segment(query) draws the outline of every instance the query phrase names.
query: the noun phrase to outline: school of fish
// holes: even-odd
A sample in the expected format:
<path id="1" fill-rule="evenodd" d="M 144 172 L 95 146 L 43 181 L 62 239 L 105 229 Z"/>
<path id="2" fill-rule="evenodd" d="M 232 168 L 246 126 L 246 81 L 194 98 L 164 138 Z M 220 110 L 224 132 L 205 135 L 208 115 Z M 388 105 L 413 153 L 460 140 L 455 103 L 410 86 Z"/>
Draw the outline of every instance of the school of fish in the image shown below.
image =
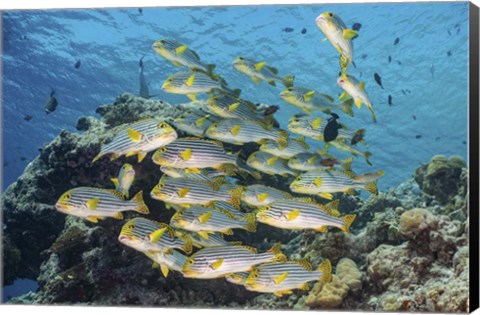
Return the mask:
<path id="1" fill-rule="evenodd" d="M 353 117 L 352 105 L 367 107 L 376 123 L 373 106 L 365 90 L 365 84 L 346 73 L 353 60 L 352 39 L 358 37 L 358 28 L 349 30 L 339 16 L 332 12 L 323 12 L 315 21 L 320 30 L 340 54 L 340 76 L 336 82 L 343 90 L 339 100 L 310 88 L 294 86 L 294 75 L 282 76 L 277 68 L 248 56 L 233 57 L 232 67 L 259 86 L 262 81 L 272 86 L 284 85 L 284 89 L 278 94 L 280 99 L 302 111 L 287 122 L 288 131 L 280 128 L 273 116 L 278 107 L 259 104 L 240 98 L 240 90 L 229 86 L 225 79 L 214 73 L 215 65 L 205 63 L 192 48 L 173 39 L 161 39 L 154 42 L 152 48 L 154 52 L 182 70 L 167 77 L 162 86 L 163 92 L 184 95 L 193 101 L 200 95 L 209 95 L 204 105 L 191 108 L 175 119 L 163 121 L 153 117 L 126 124 L 109 143 L 103 145 L 92 163 L 109 154 L 110 160 L 137 155 L 136 163 L 142 163 L 150 152 L 151 161 L 158 166 L 158 182 L 149 192 L 150 198 L 164 205 L 164 211 L 174 211 L 169 222 L 159 222 L 139 216 L 130 216 L 119 230 L 118 242 L 146 255 L 165 277 L 172 271 L 181 273 L 185 278 L 206 279 L 221 278 L 255 292 L 272 293 L 278 296 L 291 293 L 295 289 L 310 290 L 309 283 L 315 281 L 327 282 L 331 280 L 332 267 L 328 258 L 314 268 L 308 260 L 290 260 L 282 252 L 280 243 L 272 244 L 270 249 L 261 251 L 254 247 L 225 239 L 223 235 L 232 235 L 237 228 L 254 234 L 259 223 L 290 230 L 312 230 L 326 234 L 330 228 L 348 233 L 356 214 L 340 214 L 338 197 L 342 194 L 354 194 L 358 188 L 377 195 L 377 180 L 384 175 L 383 170 L 357 175 L 352 170 L 353 158 L 361 156 L 370 164 L 371 153 L 358 148 L 358 143 L 365 145 L 365 129 L 350 130 L 343 124 L 336 121 L 340 112 Z M 107 218 L 124 219 L 124 211 L 135 211 L 141 214 L 149 214 L 150 210 L 145 203 L 143 191 L 129 193 L 136 175 L 135 165 L 125 163 L 112 181 L 116 188 L 76 187 L 63 193 L 54 206 L 58 211 L 96 223 Z M 266 185 L 272 176 L 281 176 L 289 191 Z M 352 156 L 340 161 L 328 151 L 331 146 Z M 246 144 L 254 144 L 257 149 L 245 156 L 240 153 Z M 313 149 L 323 144 L 323 149 Z"/>

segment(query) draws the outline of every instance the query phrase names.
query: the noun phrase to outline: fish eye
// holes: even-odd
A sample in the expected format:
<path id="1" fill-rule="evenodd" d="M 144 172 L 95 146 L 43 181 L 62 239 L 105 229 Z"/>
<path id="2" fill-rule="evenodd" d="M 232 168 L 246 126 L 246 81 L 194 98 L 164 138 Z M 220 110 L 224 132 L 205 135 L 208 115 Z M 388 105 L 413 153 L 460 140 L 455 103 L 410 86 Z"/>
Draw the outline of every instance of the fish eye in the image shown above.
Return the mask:
<path id="1" fill-rule="evenodd" d="M 294 180 L 299 181 L 302 179 L 301 176 L 299 176 Z"/>
<path id="2" fill-rule="evenodd" d="M 136 226 L 132 224 L 128 226 L 127 227 L 127 228 L 133 230 L 135 227 Z"/>
<path id="3" fill-rule="evenodd" d="M 191 264 L 192 264 L 196 261 L 192 258 L 191 258 L 187 261 Z"/>
<path id="4" fill-rule="evenodd" d="M 160 40 L 160 43 L 164 44 L 166 42 L 164 40 Z"/>
<path id="5" fill-rule="evenodd" d="M 165 187 L 164 183 L 160 183 L 159 186 L 160 188 L 164 188 Z"/>
<path id="6" fill-rule="evenodd" d="M 212 126 L 215 128 L 218 128 L 218 124 L 216 123 L 215 122 Z"/>
<path id="7" fill-rule="evenodd" d="M 265 205 L 265 210 L 267 210 L 267 211 L 271 209 L 271 206 L 267 205 L 266 207 Z"/>
<path id="8" fill-rule="evenodd" d="M 169 79 L 166 81 L 171 82 L 173 81 L 173 78 L 167 78 Z"/>
<path id="9" fill-rule="evenodd" d="M 330 12 L 329 15 L 331 17 L 333 17 L 333 13 Z"/>
<path id="10" fill-rule="evenodd" d="M 71 195 L 69 194 L 67 194 L 63 197 L 66 199 L 70 199 L 71 197 Z"/>
<path id="11" fill-rule="evenodd" d="M 291 88 L 287 88 L 287 91 L 293 91 L 293 89 Z"/>
<path id="12" fill-rule="evenodd" d="M 158 127 L 162 128 L 162 129 L 167 127 L 165 123 L 162 123 L 158 125 L 160 126 Z"/>
<path id="13" fill-rule="evenodd" d="M 167 148 L 165 147 L 161 147 L 160 150 L 162 152 L 166 152 L 167 150 Z"/>

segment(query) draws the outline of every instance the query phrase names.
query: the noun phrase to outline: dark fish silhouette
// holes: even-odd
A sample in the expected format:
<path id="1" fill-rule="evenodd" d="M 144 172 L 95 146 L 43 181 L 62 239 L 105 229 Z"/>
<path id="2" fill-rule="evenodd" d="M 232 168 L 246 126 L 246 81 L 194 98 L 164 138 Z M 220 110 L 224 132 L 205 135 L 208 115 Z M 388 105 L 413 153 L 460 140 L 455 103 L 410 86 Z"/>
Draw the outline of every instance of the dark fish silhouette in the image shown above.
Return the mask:
<path id="1" fill-rule="evenodd" d="M 402 64 L 398 59 L 397 61 L 398 65 L 402 65 Z"/>
<path id="2" fill-rule="evenodd" d="M 22 161 L 25 161 L 27 158 L 24 156 L 20 157 L 21 162 Z"/>
<path id="3" fill-rule="evenodd" d="M 28 38 L 26 37 L 28 36 L 25 35 L 21 36 L 22 41 L 23 40 L 26 40 Z"/>
<path id="4" fill-rule="evenodd" d="M 27 121 L 30 121 L 33 117 L 33 116 L 26 114 L 28 115 L 24 115 L 23 119 Z"/>
<path id="5" fill-rule="evenodd" d="M 49 97 L 46 101 L 44 105 L 44 109 L 47 114 L 51 113 L 51 112 L 55 111 L 58 104 L 57 100 L 54 95 L 55 95 L 55 91 L 52 87 L 51 92 Z"/>
<path id="6" fill-rule="evenodd" d="M 461 142 L 463 143 L 461 144 L 464 144 L 465 146 L 466 142 L 465 140 Z"/>
<path id="7" fill-rule="evenodd" d="M 437 141 L 441 138 L 437 136 L 435 139 L 435 141 Z"/>
<path id="8" fill-rule="evenodd" d="M 270 105 L 272 106 L 267 107 L 264 112 L 264 115 L 270 115 L 278 111 L 279 110 L 279 106 L 275 105 Z"/>
<path id="9" fill-rule="evenodd" d="M 397 37 L 394 42 L 394 45 L 397 45 L 399 43 L 400 39 L 400 38 Z"/>
<path id="10" fill-rule="evenodd" d="M 146 56 L 142 56 L 140 60 L 139 61 L 140 73 L 139 77 L 140 85 L 139 95 L 143 98 L 148 99 L 151 97 L 149 93 L 149 89 L 143 72 L 144 70 L 143 58 Z"/>
<path id="11" fill-rule="evenodd" d="M 404 95 L 406 95 L 407 94 L 405 90 L 403 89 L 401 90 Z"/>
<path id="12" fill-rule="evenodd" d="M 282 31 L 287 32 L 292 32 L 295 30 L 293 28 L 287 27 L 283 29 L 282 30 Z"/>
<path id="13" fill-rule="evenodd" d="M 390 95 L 388 95 L 388 105 L 392 106 L 393 104 L 392 96 Z"/>
<path id="14" fill-rule="evenodd" d="M 362 25 L 363 24 L 358 23 L 354 23 L 352 26 L 352 30 L 359 31 L 361 29 Z"/>
<path id="15" fill-rule="evenodd" d="M 361 57 L 362 59 L 366 59 L 368 55 L 366 54 L 362 54 Z"/>
<path id="16" fill-rule="evenodd" d="M 412 115 L 413 120 L 416 120 L 416 116 L 414 115 Z"/>
<path id="17" fill-rule="evenodd" d="M 328 142 L 332 141 L 336 139 L 338 135 L 338 131 L 341 127 L 337 122 L 336 120 L 340 118 L 339 117 L 336 113 L 331 113 L 332 118 L 329 118 L 326 126 L 324 130 L 324 142 Z"/>
<path id="18" fill-rule="evenodd" d="M 141 15 L 143 13 L 143 9 L 142 8 L 138 8 L 138 11 Z"/>
<path id="19" fill-rule="evenodd" d="M 459 34 L 460 30 L 460 28 L 458 28 L 456 34 Z"/>
<path id="20" fill-rule="evenodd" d="M 388 61 L 390 64 L 392 60 L 391 56 L 388 56 Z"/>
<path id="21" fill-rule="evenodd" d="M 75 64 L 74 66 L 76 70 L 77 69 L 80 68 L 81 64 L 81 60 L 78 60 Z"/>
<path id="22" fill-rule="evenodd" d="M 377 73 L 375 73 L 374 76 L 374 78 L 378 85 L 383 89 L 384 89 L 383 85 L 382 84 L 380 75 Z"/>
<path id="23" fill-rule="evenodd" d="M 304 27 L 301 31 L 301 34 L 305 34 L 307 31 L 306 27 L 305 29 Z"/>
<path id="24" fill-rule="evenodd" d="M 325 158 L 327 159 L 322 159 L 320 162 L 321 165 L 323 166 L 332 167 L 337 164 L 341 164 L 334 158 Z"/>
<path id="25" fill-rule="evenodd" d="M 409 94 L 411 94 L 411 90 L 407 89 L 404 90 Z"/>
<path id="26" fill-rule="evenodd" d="M 432 64 L 430 68 L 430 72 L 433 79 L 434 76 L 434 72 L 435 70 L 434 69 L 434 65 Z"/>
<path id="27" fill-rule="evenodd" d="M 416 135 L 416 137 L 414 138 L 418 139 L 422 138 L 422 135 Z"/>
<path id="28" fill-rule="evenodd" d="M 447 56 L 452 56 L 452 53 L 450 49 L 448 52 L 447 50 Z"/>
<path id="29" fill-rule="evenodd" d="M 351 143 L 351 145 L 354 145 L 363 140 L 363 139 L 365 135 L 366 130 L 364 129 L 359 129 L 352 138 Z"/>
<path id="30" fill-rule="evenodd" d="M 354 68 L 357 68 L 355 63 L 356 62 L 352 61 L 352 66 L 353 64 Z"/>

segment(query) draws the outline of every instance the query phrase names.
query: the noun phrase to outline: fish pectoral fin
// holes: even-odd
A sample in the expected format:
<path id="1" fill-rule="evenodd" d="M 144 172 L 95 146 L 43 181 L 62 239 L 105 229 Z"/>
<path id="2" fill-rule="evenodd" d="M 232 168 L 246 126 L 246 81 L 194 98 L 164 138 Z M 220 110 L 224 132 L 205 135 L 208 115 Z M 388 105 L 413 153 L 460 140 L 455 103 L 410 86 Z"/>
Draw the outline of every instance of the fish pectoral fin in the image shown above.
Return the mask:
<path id="1" fill-rule="evenodd" d="M 362 101 L 361 100 L 356 98 L 355 100 L 354 98 L 354 102 L 357 107 L 357 108 L 361 108 Z"/>
<path id="2" fill-rule="evenodd" d="M 189 192 L 189 188 L 182 188 L 178 190 L 177 189 L 177 193 L 180 198 L 184 198 L 188 193 Z"/>
<path id="3" fill-rule="evenodd" d="M 199 231 L 198 233 L 201 237 L 205 239 L 209 239 L 208 232 L 204 231 Z"/>
<path id="4" fill-rule="evenodd" d="M 306 101 L 308 101 L 306 102 L 310 101 L 315 93 L 315 91 L 313 90 L 311 91 L 310 91 L 304 94 L 303 96 L 305 100 Z"/>
<path id="5" fill-rule="evenodd" d="M 240 104 L 240 102 L 235 102 L 237 103 L 234 103 L 228 106 L 228 110 L 231 112 L 235 111 L 239 106 Z"/>
<path id="6" fill-rule="evenodd" d="M 257 72 L 258 72 L 268 63 L 264 62 L 260 62 L 254 65 L 256 73 Z"/>
<path id="7" fill-rule="evenodd" d="M 122 213 L 120 212 L 119 212 L 115 214 L 111 217 L 113 218 L 122 220 L 124 218 Z"/>
<path id="8" fill-rule="evenodd" d="M 287 272 L 285 272 L 280 275 L 274 278 L 273 281 L 276 283 L 274 284 L 278 284 L 282 283 L 285 280 L 289 273 Z"/>
<path id="9" fill-rule="evenodd" d="M 89 216 L 85 218 L 87 220 L 93 223 L 97 223 L 99 218 L 100 218 L 102 217 L 93 216 Z"/>
<path id="10" fill-rule="evenodd" d="M 274 165 L 275 163 L 278 159 L 278 157 L 272 157 L 271 159 L 270 157 L 267 161 L 267 165 Z"/>
<path id="11" fill-rule="evenodd" d="M 169 273 L 169 269 L 167 265 L 163 264 L 161 264 L 160 267 L 162 273 L 165 278 L 167 277 Z"/>
<path id="12" fill-rule="evenodd" d="M 342 101 L 348 101 L 346 100 L 350 99 L 350 95 L 345 91 L 339 96 L 339 100 Z"/>
<path id="13" fill-rule="evenodd" d="M 230 129 L 230 130 L 233 135 L 236 136 L 239 134 L 241 126 L 240 128 L 240 125 L 236 125 L 234 126 Z"/>
<path id="14" fill-rule="evenodd" d="M 164 233 L 167 229 L 166 227 L 159 229 L 151 233 L 150 232 L 149 238 L 151 243 L 157 243 L 161 238 Z"/>
<path id="15" fill-rule="evenodd" d="M 318 228 L 315 228 L 315 232 L 316 231 L 323 233 L 327 233 L 328 231 L 328 227 L 325 225 Z"/>
<path id="16" fill-rule="evenodd" d="M 342 37 L 345 39 L 349 40 L 357 36 L 358 36 L 358 32 L 354 30 L 348 29 L 344 29 L 342 33 Z"/>
<path id="17" fill-rule="evenodd" d="M 194 84 L 196 75 L 195 74 L 195 73 L 191 75 L 185 82 L 186 85 L 188 86 L 192 86 Z"/>
<path id="18" fill-rule="evenodd" d="M 203 224 L 209 221 L 212 215 L 212 212 L 207 212 L 203 214 L 198 217 L 198 221 L 202 224 Z"/>
<path id="19" fill-rule="evenodd" d="M 185 52 L 188 48 L 188 46 L 184 45 L 182 46 L 180 46 L 175 49 L 175 51 L 177 55 L 181 55 L 185 53 Z"/>
<path id="20" fill-rule="evenodd" d="M 311 124 L 312 128 L 317 129 L 321 126 L 321 122 L 322 120 L 320 117 L 316 119 L 311 122 Z"/>
<path id="21" fill-rule="evenodd" d="M 196 94 L 194 93 L 189 93 L 186 95 L 191 101 L 195 101 L 196 99 Z"/>
<path id="22" fill-rule="evenodd" d="M 144 135 L 140 132 L 136 130 L 129 128 L 128 127 L 127 132 L 128 136 L 132 142 L 136 143 L 141 141 L 143 136 Z"/>
<path id="23" fill-rule="evenodd" d="M 325 42 L 329 39 L 326 37 L 324 38 L 320 41 Z"/>
<path id="24" fill-rule="evenodd" d="M 289 211 L 289 212 L 285 214 L 286 219 L 289 221 L 291 221 L 295 219 L 300 215 L 301 211 L 299 209 L 295 209 L 291 211 Z"/>
<path id="25" fill-rule="evenodd" d="M 137 159 L 138 163 L 142 162 L 145 157 L 147 153 L 143 152 L 139 152 L 137 156 Z"/>
<path id="26" fill-rule="evenodd" d="M 160 266 L 157 262 L 153 262 L 151 268 L 154 269 L 161 267 Z"/>
<path id="27" fill-rule="evenodd" d="M 321 187 L 322 183 L 322 179 L 319 177 L 318 177 L 312 182 L 316 185 L 314 186 Z"/>
<path id="28" fill-rule="evenodd" d="M 138 153 L 135 151 L 130 151 L 129 153 L 128 151 L 125 155 L 125 157 L 129 157 L 134 155 Z"/>
<path id="29" fill-rule="evenodd" d="M 180 155 L 180 156 L 183 160 L 187 161 L 191 158 L 192 154 L 192 150 L 191 149 L 187 149 L 183 151 Z"/>
<path id="30" fill-rule="evenodd" d="M 257 195 L 257 199 L 259 202 L 263 202 L 268 198 L 269 194 L 267 193 L 260 193 Z"/>
<path id="31" fill-rule="evenodd" d="M 86 203 L 86 205 L 87 209 L 92 210 L 96 210 L 99 202 L 99 198 L 93 198 L 89 200 Z"/>
<path id="32" fill-rule="evenodd" d="M 215 270 L 216 270 L 221 267 L 221 266 L 223 263 L 224 259 L 222 258 L 221 258 L 214 262 L 215 263 L 210 264 L 210 267 Z"/>

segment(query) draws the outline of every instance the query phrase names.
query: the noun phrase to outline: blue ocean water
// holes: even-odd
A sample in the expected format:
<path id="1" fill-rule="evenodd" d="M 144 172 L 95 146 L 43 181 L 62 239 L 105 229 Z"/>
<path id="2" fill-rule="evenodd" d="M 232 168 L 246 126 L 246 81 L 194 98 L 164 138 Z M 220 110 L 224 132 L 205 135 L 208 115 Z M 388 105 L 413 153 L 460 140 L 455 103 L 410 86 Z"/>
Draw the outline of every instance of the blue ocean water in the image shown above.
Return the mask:
<path id="1" fill-rule="evenodd" d="M 467 156 L 468 104 L 468 2 L 446 3 L 401 3 L 218 7 L 163 8 L 98 9 L 85 10 L 9 11 L 2 13 L 3 31 L 3 96 L 3 189 L 16 180 L 28 163 L 38 155 L 38 148 L 50 141 L 63 129 L 74 131 L 77 119 L 85 115 L 95 115 L 95 109 L 100 105 L 111 102 L 123 92 L 139 93 L 138 61 L 144 55 L 145 75 L 150 83 L 150 93 L 173 104 L 188 102 L 187 97 L 163 93 L 160 86 L 168 76 L 180 70 L 155 54 L 151 48 L 153 41 L 163 38 L 174 38 L 195 50 L 204 62 L 217 64 L 216 70 L 231 86 L 242 89 L 242 97 L 255 102 L 281 105 L 276 117 L 284 129 L 289 118 L 300 111 L 278 98 L 282 88 L 262 83 L 257 86 L 250 79 L 234 70 L 231 63 L 238 56 L 253 57 L 277 68 L 282 75 L 295 75 L 295 85 L 306 86 L 336 97 L 343 91 L 336 84 L 339 70 L 338 54 L 315 25 L 315 18 L 324 11 L 335 11 L 349 27 L 354 23 L 361 23 L 360 36 L 354 40 L 354 59 L 356 67 L 350 66 L 349 73 L 366 82 L 366 88 L 374 105 L 378 123 L 374 124 L 366 107 L 354 108 L 355 117 L 341 116 L 341 120 L 351 129 L 366 128 L 368 148 L 373 154 L 371 167 L 361 158 L 355 159 L 353 167 L 356 172 L 384 170 L 386 175 L 379 181 L 379 189 L 385 190 L 409 178 L 418 166 L 438 154 Z M 42 107 L 53 87 L 59 104 L 55 112 L 47 115 Z M 384 90 L 374 81 L 374 73 L 381 74 Z M 25 115 L 34 116 L 30 121 L 23 120 Z M 77 60 L 81 60 L 80 68 L 73 67 Z M 393 105 L 388 104 L 388 95 L 392 95 Z"/>

